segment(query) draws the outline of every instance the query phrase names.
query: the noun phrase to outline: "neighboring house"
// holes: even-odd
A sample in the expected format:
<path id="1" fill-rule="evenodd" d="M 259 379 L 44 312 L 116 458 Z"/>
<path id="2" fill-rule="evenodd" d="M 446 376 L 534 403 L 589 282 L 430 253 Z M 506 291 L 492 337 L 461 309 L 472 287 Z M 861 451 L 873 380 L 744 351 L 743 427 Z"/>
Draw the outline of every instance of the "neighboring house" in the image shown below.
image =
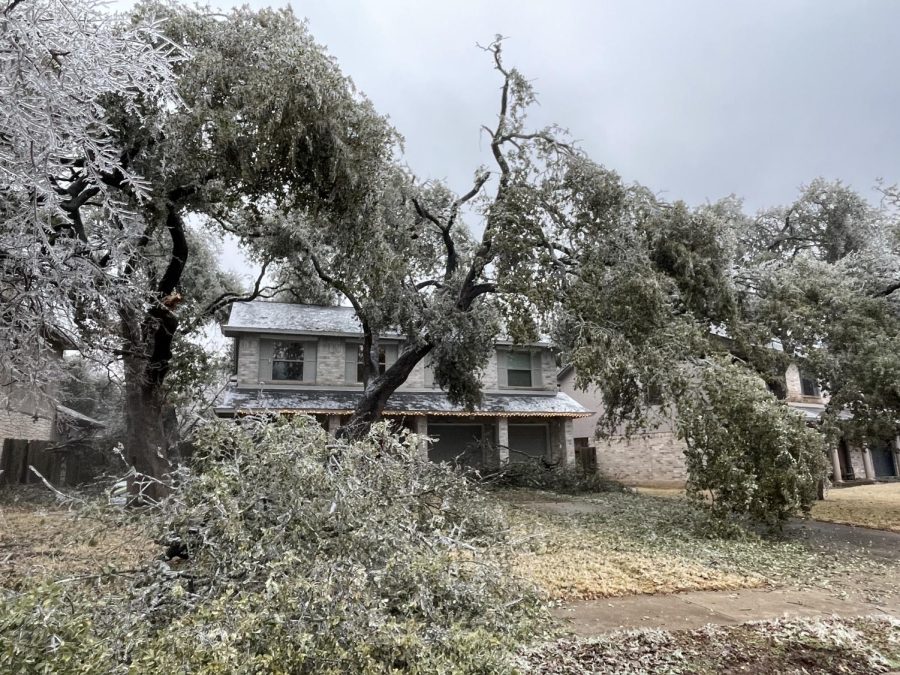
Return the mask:
<path id="1" fill-rule="evenodd" d="M 103 427 L 102 423 L 67 407 L 53 403 L 54 392 L 39 392 L 19 384 L 0 385 L 0 484 L 32 483 L 40 480 L 31 467 L 52 483 L 72 483 L 77 474 L 76 467 L 67 467 L 67 457 L 71 442 L 79 441 Z M 55 334 L 49 339 L 57 358 L 62 359 L 63 350 L 73 346 L 61 336 Z"/>
<path id="2" fill-rule="evenodd" d="M 598 471 L 611 478 L 633 485 L 664 487 L 678 487 L 683 485 L 687 477 L 684 453 L 685 445 L 674 433 L 674 419 L 660 415 L 651 421 L 647 431 L 627 438 L 623 435 L 614 435 L 608 439 L 597 439 L 595 435 L 597 413 L 574 421 L 575 447 L 594 448 Z M 836 484 L 854 480 L 872 480 L 896 478 L 900 475 L 900 444 L 893 439 L 864 448 L 852 448 L 842 439 L 838 445 L 830 449 L 831 475 Z M 810 424 L 818 424 L 829 398 L 820 389 L 814 378 L 806 377 L 796 365 L 792 365 L 786 370 L 783 396 L 789 406 L 802 413 Z M 575 371 L 570 365 L 558 372 L 560 390 L 591 410 L 603 410 L 602 396 L 595 389 L 581 390 L 575 387 Z"/>
<path id="3" fill-rule="evenodd" d="M 592 412 L 557 390 L 555 358 L 547 342 L 520 345 L 498 340 L 496 350 L 482 373 L 483 402 L 472 412 L 450 402 L 446 394 L 434 384 L 432 370 L 427 360 L 417 365 L 406 382 L 389 399 L 383 416 L 435 441 L 426 450 L 432 460 L 491 466 L 528 457 L 565 465 L 574 464 L 573 421 L 588 415 Z M 352 413 L 362 393 L 362 331 L 352 308 L 264 302 L 235 303 L 222 333 L 234 339 L 235 373 L 216 411 L 222 417 L 261 412 L 303 413 L 315 416 L 329 431 L 335 431 Z M 380 337 L 382 371 L 395 361 L 405 339 L 400 333 Z"/>

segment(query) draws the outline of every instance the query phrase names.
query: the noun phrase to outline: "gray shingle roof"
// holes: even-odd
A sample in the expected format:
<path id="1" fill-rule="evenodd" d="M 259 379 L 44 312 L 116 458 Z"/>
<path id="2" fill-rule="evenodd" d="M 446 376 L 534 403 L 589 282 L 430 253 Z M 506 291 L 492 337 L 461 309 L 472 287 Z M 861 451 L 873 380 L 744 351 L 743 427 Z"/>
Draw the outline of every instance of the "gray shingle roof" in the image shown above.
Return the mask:
<path id="1" fill-rule="evenodd" d="M 342 334 L 358 335 L 363 332 L 352 307 L 308 305 L 257 301 L 249 302 L 233 303 L 228 321 L 223 326 L 223 331 L 226 336 L 244 332 L 303 333 Z"/>
<path id="2" fill-rule="evenodd" d="M 401 391 L 393 394 L 388 401 L 384 415 L 415 414 L 462 416 L 538 416 L 583 417 L 593 413 L 565 394 L 484 394 L 482 404 L 473 411 L 466 411 L 463 407 L 452 404 L 443 392 L 411 392 Z M 353 411 L 362 394 L 362 391 L 241 389 L 230 385 L 216 410 L 220 415 L 268 410 L 328 414 L 347 414 Z"/>
<path id="3" fill-rule="evenodd" d="M 230 337 L 242 333 L 310 333 L 326 335 L 362 335 L 362 328 L 352 307 L 310 305 L 272 302 L 254 301 L 233 303 L 229 318 L 222 327 L 224 335 Z M 535 345 L 550 346 L 549 337 L 543 335 Z M 397 331 L 382 333 L 381 337 L 402 337 Z M 500 344 L 514 344 L 504 336 L 500 336 L 496 342 Z"/>

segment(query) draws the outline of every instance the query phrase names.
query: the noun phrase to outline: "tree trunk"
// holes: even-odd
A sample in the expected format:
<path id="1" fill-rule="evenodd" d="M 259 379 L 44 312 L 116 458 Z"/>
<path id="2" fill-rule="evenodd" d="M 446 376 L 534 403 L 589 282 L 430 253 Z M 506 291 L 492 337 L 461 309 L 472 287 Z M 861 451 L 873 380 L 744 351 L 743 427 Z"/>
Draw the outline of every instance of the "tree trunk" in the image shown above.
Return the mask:
<path id="1" fill-rule="evenodd" d="M 130 481 L 129 490 L 135 503 L 159 500 L 169 492 L 163 481 L 171 467 L 168 459 L 169 444 L 164 421 L 165 400 L 161 387 L 147 379 L 148 361 L 143 358 L 130 356 L 125 358 L 125 385 L 126 459 L 134 468 L 137 475 Z"/>
<path id="2" fill-rule="evenodd" d="M 349 438 L 360 438 L 368 432 L 372 424 L 380 419 L 389 398 L 407 379 L 413 369 L 432 349 L 432 344 L 424 344 L 404 349 L 395 362 L 384 373 L 367 383 L 362 396 L 349 420 L 338 432 L 338 437 Z"/>
<path id="3" fill-rule="evenodd" d="M 177 445 L 177 424 L 171 406 L 166 400 L 163 384 L 170 368 L 173 352 L 173 345 L 179 322 L 175 310 L 181 299 L 177 290 L 189 253 L 183 222 L 175 205 L 170 203 L 164 220 L 173 245 L 168 264 L 158 285 L 150 308 L 141 319 L 134 310 L 123 310 L 121 314 L 124 349 L 125 384 L 126 450 L 128 460 L 138 474 L 129 487 L 135 501 L 143 501 L 145 497 L 154 500 L 161 498 L 169 491 L 167 485 L 161 481 L 171 469 L 170 450 Z"/>

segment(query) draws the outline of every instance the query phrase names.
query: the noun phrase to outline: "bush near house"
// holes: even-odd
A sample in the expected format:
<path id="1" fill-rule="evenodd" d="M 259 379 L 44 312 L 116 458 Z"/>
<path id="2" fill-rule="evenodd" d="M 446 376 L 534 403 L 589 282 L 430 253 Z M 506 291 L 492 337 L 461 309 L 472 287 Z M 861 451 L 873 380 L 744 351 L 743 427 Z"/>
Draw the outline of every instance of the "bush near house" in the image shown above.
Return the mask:
<path id="1" fill-rule="evenodd" d="M 0 670 L 7 672 L 315 672 L 501 672 L 507 669 L 513 648 L 542 625 L 544 614 L 531 588 L 508 577 L 500 561 L 504 527 L 499 509 L 450 468 L 422 460 L 415 435 L 393 436 L 379 425 L 362 441 L 347 442 L 331 440 L 309 417 L 293 421 L 212 424 L 199 437 L 193 468 L 180 474 L 172 498 L 140 517 L 173 559 L 153 561 L 123 584 L 80 585 L 47 583 L 18 592 L 7 591 L 0 601 Z"/>

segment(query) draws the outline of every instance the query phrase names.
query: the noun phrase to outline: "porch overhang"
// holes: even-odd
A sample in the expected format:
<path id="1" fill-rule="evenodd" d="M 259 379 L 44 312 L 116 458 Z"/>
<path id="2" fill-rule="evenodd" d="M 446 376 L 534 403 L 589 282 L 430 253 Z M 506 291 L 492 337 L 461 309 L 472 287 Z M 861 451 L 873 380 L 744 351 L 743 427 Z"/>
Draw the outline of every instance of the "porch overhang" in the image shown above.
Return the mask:
<path id="1" fill-rule="evenodd" d="M 387 416 L 412 416 L 421 415 L 455 417 L 556 417 L 573 418 L 590 416 L 594 413 L 563 393 L 534 394 L 518 393 L 511 394 L 485 393 L 480 405 L 471 410 L 450 402 L 444 392 L 417 392 L 401 391 L 393 394 L 389 399 L 383 414 Z M 221 403 L 215 410 L 220 417 L 258 413 L 347 415 L 353 412 L 362 395 L 362 391 L 249 389 L 229 387 L 224 393 Z"/>
<path id="2" fill-rule="evenodd" d="M 787 403 L 788 407 L 802 415 L 808 424 L 816 424 L 820 422 L 826 410 L 825 404 L 793 402 L 792 401 Z M 845 410 L 840 410 L 837 416 L 838 419 L 844 421 L 852 419 L 852 414 Z"/>

